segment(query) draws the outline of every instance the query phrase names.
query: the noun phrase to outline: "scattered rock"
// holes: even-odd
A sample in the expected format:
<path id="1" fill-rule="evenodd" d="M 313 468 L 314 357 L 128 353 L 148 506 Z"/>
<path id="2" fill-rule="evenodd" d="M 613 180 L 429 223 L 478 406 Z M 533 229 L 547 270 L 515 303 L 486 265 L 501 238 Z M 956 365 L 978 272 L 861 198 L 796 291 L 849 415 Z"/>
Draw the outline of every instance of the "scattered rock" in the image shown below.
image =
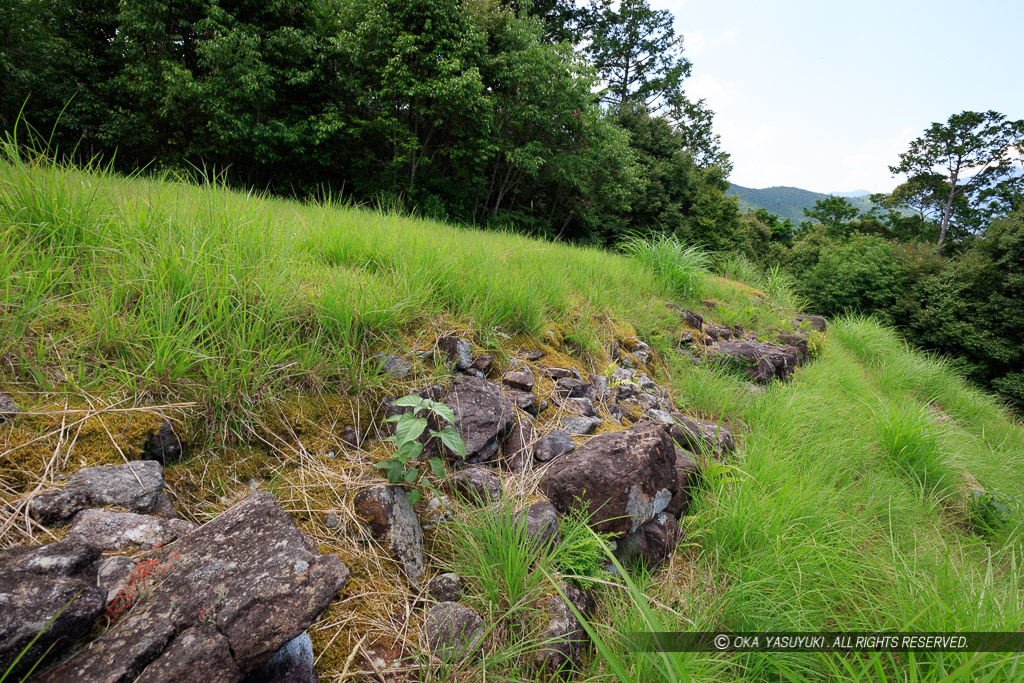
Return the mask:
<path id="1" fill-rule="evenodd" d="M 0 392 L 0 425 L 8 419 L 13 419 L 14 415 L 20 411 L 20 409 L 10 396 L 4 392 Z"/>
<path id="2" fill-rule="evenodd" d="M 504 393 L 515 406 L 520 409 L 531 414 L 535 414 L 539 412 L 537 408 L 538 404 L 538 400 L 535 394 L 528 392 L 511 389 L 506 386 Z"/>
<path id="3" fill-rule="evenodd" d="M 502 383 L 514 389 L 526 392 L 532 391 L 535 383 L 535 378 L 533 373 L 528 367 L 523 369 L 506 373 L 502 378 Z"/>
<path id="4" fill-rule="evenodd" d="M 750 380 L 766 382 L 772 379 L 784 380 L 790 376 L 799 362 L 799 352 L 793 346 L 783 347 L 769 343 L 750 341 L 719 341 L 706 351 L 708 358 L 716 361 L 729 360 L 741 364 Z"/>
<path id="5" fill-rule="evenodd" d="M 362 436 L 359 430 L 349 425 L 345 425 L 342 429 L 341 434 L 341 439 L 345 444 L 354 448 L 358 448 L 362 442 Z"/>
<path id="6" fill-rule="evenodd" d="M 602 424 L 602 420 L 595 417 L 572 416 L 561 419 L 561 428 L 569 434 L 580 435 L 588 435 L 592 433 Z"/>
<path id="7" fill-rule="evenodd" d="M 558 522 L 558 514 L 556 509 L 550 502 L 538 502 L 531 505 L 525 510 L 521 510 L 515 514 L 520 521 L 525 513 L 526 534 L 529 539 L 538 546 L 546 549 L 558 544 L 560 540 Z"/>
<path id="8" fill-rule="evenodd" d="M 289 641 L 262 666 L 256 673 L 251 675 L 246 679 L 245 683 L 319 683 L 319 678 L 315 668 L 315 660 L 312 641 L 307 631 Z"/>
<path id="9" fill-rule="evenodd" d="M 807 323 L 810 328 L 819 332 L 826 332 L 827 326 L 825 318 L 817 315 L 796 315 L 796 322 L 798 326 L 805 322 Z"/>
<path id="10" fill-rule="evenodd" d="M 662 410 L 655 408 L 647 410 L 647 415 L 654 421 L 669 425 L 674 425 L 674 418 L 668 413 Z"/>
<path id="11" fill-rule="evenodd" d="M 710 325 L 706 325 L 703 329 L 704 333 L 713 341 L 728 340 L 732 338 L 732 332 L 726 327 Z"/>
<path id="12" fill-rule="evenodd" d="M 694 335 L 692 331 L 688 330 L 684 330 L 679 336 L 677 340 L 677 346 L 689 346 L 695 343 Z"/>
<path id="13" fill-rule="evenodd" d="M 159 429 L 152 435 L 144 445 L 141 460 L 154 460 L 166 465 L 180 459 L 184 452 L 184 445 L 175 430 L 173 424 L 170 420 L 165 419 L 161 421 Z"/>
<path id="14" fill-rule="evenodd" d="M 404 569 L 411 584 L 417 585 L 422 577 L 425 566 L 422 531 L 416 514 L 408 500 L 405 490 L 396 486 L 379 485 L 359 492 L 354 499 L 355 510 L 359 516 L 368 521 L 371 533 L 377 539 L 381 541 L 394 558 Z"/>
<path id="15" fill-rule="evenodd" d="M 128 547 L 135 547 L 146 549 L 165 544 L 197 528 L 196 524 L 180 519 L 161 519 L 146 515 L 97 509 L 87 509 L 78 513 L 72 518 L 66 539 L 98 547 L 105 551 L 121 550 Z"/>
<path id="16" fill-rule="evenodd" d="M 543 368 L 543 374 L 547 377 L 556 380 L 564 379 L 572 377 L 572 373 L 570 370 L 556 367 Z"/>
<path id="17" fill-rule="evenodd" d="M 453 368 L 459 370 L 467 370 L 471 368 L 473 364 L 473 346 L 469 341 L 455 336 L 444 336 L 437 339 L 437 347 L 445 356 Z"/>
<path id="18" fill-rule="evenodd" d="M 424 630 L 428 643 L 434 654 L 446 662 L 455 662 L 476 654 L 484 638 L 484 623 L 476 612 L 455 602 L 442 602 L 432 607 L 427 614 Z"/>
<path id="19" fill-rule="evenodd" d="M 422 513 L 421 522 L 421 530 L 431 530 L 435 528 L 440 524 L 452 518 L 452 506 L 450 501 L 447 496 L 442 495 L 431 497 Z"/>
<path id="20" fill-rule="evenodd" d="M 576 444 L 569 434 L 560 430 L 556 430 L 544 436 L 537 440 L 534 447 L 534 455 L 535 459 L 542 462 L 546 462 L 565 454 L 570 453 L 575 450 Z"/>
<path id="21" fill-rule="evenodd" d="M 797 350 L 798 357 L 798 363 L 802 364 L 811 358 L 806 334 L 800 331 L 793 333 L 780 333 L 779 338 L 780 344 L 784 346 L 790 346 Z"/>
<path id="22" fill-rule="evenodd" d="M 671 439 L 665 426 L 645 423 L 627 430 L 596 436 L 573 452 L 558 459 L 550 465 L 540 482 L 540 487 L 560 513 L 566 514 L 582 502 L 586 505 L 595 529 L 620 535 L 631 533 L 666 508 L 676 488 L 675 454 Z"/>
<path id="23" fill-rule="evenodd" d="M 725 425 L 692 419 L 679 414 L 673 414 L 676 424 L 671 431 L 672 438 L 679 446 L 698 454 L 715 455 L 722 455 L 730 453 L 735 450 L 735 440 L 733 434 Z"/>
<path id="24" fill-rule="evenodd" d="M 470 379 L 455 385 L 445 396 L 443 402 L 451 408 L 455 416 L 455 427 L 466 445 L 465 462 L 472 464 L 493 460 L 497 456 L 500 444 L 514 424 L 515 416 L 513 405 L 500 391 L 496 386 L 484 380 Z M 453 453 L 448 452 L 449 457 L 455 457 Z"/>
<path id="25" fill-rule="evenodd" d="M 652 352 L 647 344 L 641 341 L 634 339 L 631 340 L 631 352 L 634 358 L 640 363 L 646 366 L 650 361 L 652 356 Z"/>
<path id="26" fill-rule="evenodd" d="M 378 373 L 391 375 L 395 377 L 400 378 L 407 376 L 412 371 L 412 366 L 402 358 L 396 355 L 384 352 L 375 354 L 370 358 L 378 364 Z"/>
<path id="27" fill-rule="evenodd" d="M 677 481 L 677 489 L 665 511 L 678 518 L 686 515 L 692 502 L 693 489 L 699 484 L 702 472 L 698 464 L 698 457 L 685 449 L 675 447 L 675 462 Z"/>
<path id="28" fill-rule="evenodd" d="M 97 565 L 97 583 L 106 593 L 106 604 L 110 604 L 115 598 L 118 593 L 125 585 L 136 564 L 131 558 L 119 555 L 110 555 L 102 558 Z"/>
<path id="29" fill-rule="evenodd" d="M 489 372 L 493 364 L 494 359 L 494 355 L 480 355 L 475 358 L 472 365 L 472 368 L 485 374 Z"/>
<path id="30" fill-rule="evenodd" d="M 32 514 L 44 524 L 53 525 L 64 521 L 83 509 L 111 506 L 139 513 L 151 512 L 158 504 L 164 484 L 162 466 L 157 461 L 134 461 L 121 465 L 84 468 L 70 476 L 62 487 L 35 497 L 32 502 Z"/>
<path id="31" fill-rule="evenodd" d="M 166 493 L 161 493 L 158 497 L 157 503 L 149 514 L 166 519 L 171 520 L 180 518 L 171 501 Z"/>
<path id="32" fill-rule="evenodd" d="M 557 380 L 555 384 L 556 393 L 563 398 L 587 398 L 594 401 L 597 397 L 595 387 L 589 383 L 582 380 L 570 377 Z"/>
<path id="33" fill-rule="evenodd" d="M 670 557 L 681 537 L 681 531 L 675 518 L 671 513 L 662 512 L 641 526 L 634 532 L 618 542 L 616 548 L 616 555 L 622 562 L 642 565 L 649 568 L 657 565 Z"/>
<path id="34" fill-rule="evenodd" d="M 85 634 L 100 616 L 106 605 L 106 592 L 97 583 L 96 560 L 100 558 L 101 549 L 72 541 L 63 541 L 40 546 L 16 547 L 0 552 L 0 672 L 5 672 L 38 634 L 38 639 L 21 657 L 11 674 L 11 680 L 19 680 L 54 644 L 71 642 Z M 58 618 L 44 632 L 44 626 L 63 609 Z"/>
<path id="35" fill-rule="evenodd" d="M 562 402 L 563 408 L 568 412 L 575 415 L 579 415 L 587 417 L 597 417 L 598 413 L 592 400 L 587 398 L 572 398 L 566 399 Z"/>
<path id="36" fill-rule="evenodd" d="M 449 480 L 452 491 L 466 500 L 481 504 L 487 504 L 501 499 L 503 495 L 502 483 L 500 477 L 488 469 L 481 467 L 473 467 L 458 471 L 452 475 Z"/>
<path id="37" fill-rule="evenodd" d="M 438 602 L 458 602 L 461 598 L 463 594 L 463 579 L 456 573 L 449 572 L 438 575 L 430 580 L 427 587 L 427 592 L 432 599 Z"/>
<path id="38" fill-rule="evenodd" d="M 612 341 L 609 347 L 609 358 L 614 362 L 618 361 L 622 358 L 621 344 L 617 339 Z"/>
<path id="39" fill-rule="evenodd" d="M 256 492 L 205 525 L 178 540 L 173 547 L 146 552 L 129 581 L 137 585 L 148 580 L 147 595 L 123 618 L 83 650 L 41 678 L 45 681 L 128 681 L 139 675 L 138 681 L 240 680 L 242 676 L 259 670 L 273 655 L 315 621 L 348 580 L 348 570 L 337 556 L 318 553 L 315 543 L 296 528 L 289 514 L 279 507 L 270 493 Z M 141 573 L 139 567 L 147 567 L 148 576 Z"/>
<path id="40" fill-rule="evenodd" d="M 608 378 L 603 375 L 590 374 L 588 377 L 588 381 L 594 386 L 596 394 L 596 401 L 604 402 L 608 400 L 609 395 L 608 382 Z"/>
<path id="41" fill-rule="evenodd" d="M 504 468 L 513 472 L 523 472 L 531 469 L 533 457 L 533 444 L 536 439 L 534 429 L 526 420 L 517 420 L 503 442 L 502 448 L 503 456 L 501 463 Z"/>
<path id="42" fill-rule="evenodd" d="M 692 311 L 683 308 L 671 302 L 666 302 L 666 306 L 672 310 L 677 311 L 685 324 L 699 331 L 701 331 L 703 327 L 703 317 Z"/>
<path id="43" fill-rule="evenodd" d="M 531 362 L 539 360 L 545 356 L 544 352 L 540 350 L 533 350 L 531 351 L 525 351 L 521 353 L 521 357 L 528 361 L 532 361 Z"/>
<path id="44" fill-rule="evenodd" d="M 589 640 L 586 632 L 567 602 L 558 593 L 547 597 L 544 603 L 544 607 L 547 623 L 539 635 L 539 639 L 543 644 L 536 654 L 536 662 L 543 670 L 553 673 L 566 673 L 581 668 L 583 646 Z M 589 618 L 594 612 L 596 605 L 592 597 L 585 592 L 567 583 L 562 582 L 559 587 L 580 614 L 585 618 Z"/>
<path id="45" fill-rule="evenodd" d="M 327 529 L 334 530 L 340 528 L 342 521 L 340 516 L 334 513 L 330 513 L 326 515 L 325 522 L 325 526 Z"/>

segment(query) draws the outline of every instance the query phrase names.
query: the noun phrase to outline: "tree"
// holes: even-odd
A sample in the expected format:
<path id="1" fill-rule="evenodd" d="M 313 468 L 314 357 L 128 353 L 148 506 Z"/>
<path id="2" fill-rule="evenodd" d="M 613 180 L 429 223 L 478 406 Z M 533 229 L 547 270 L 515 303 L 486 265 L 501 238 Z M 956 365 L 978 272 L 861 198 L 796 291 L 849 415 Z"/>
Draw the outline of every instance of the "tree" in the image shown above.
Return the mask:
<path id="1" fill-rule="evenodd" d="M 938 175 L 947 184 L 941 191 L 941 210 L 938 243 L 940 247 L 945 242 L 958 200 L 965 200 L 968 210 L 962 218 L 967 227 L 977 228 L 983 220 L 997 212 L 1011 208 L 1006 204 L 1018 198 L 1022 177 L 1013 173 L 1014 156 L 1024 151 L 1024 121 L 1008 121 L 1004 115 L 994 111 L 982 112 L 965 111 L 951 116 L 945 124 L 933 123 L 922 136 L 911 142 L 908 151 L 900 155 L 900 163 L 889 167 L 892 174 L 905 173 L 922 188 L 934 194 Z"/>
<path id="2" fill-rule="evenodd" d="M 824 199 L 816 200 L 813 209 L 803 208 L 804 215 L 813 221 L 803 221 L 802 226 L 807 227 L 809 223 L 817 222 L 825 226 L 829 234 L 838 235 L 846 232 L 850 221 L 856 218 L 860 212 L 846 198 L 837 196 L 830 196 Z"/>
<path id="3" fill-rule="evenodd" d="M 682 36 L 677 36 L 673 27 L 674 17 L 668 10 L 652 10 L 647 0 L 621 0 L 617 10 L 612 8 L 610 0 L 601 0 L 594 22 L 592 40 L 585 50 L 608 85 L 602 93 L 602 102 L 617 107 L 630 103 L 639 103 L 652 113 L 660 113 L 682 105 L 682 81 L 690 75 L 691 63 L 682 54 Z"/>

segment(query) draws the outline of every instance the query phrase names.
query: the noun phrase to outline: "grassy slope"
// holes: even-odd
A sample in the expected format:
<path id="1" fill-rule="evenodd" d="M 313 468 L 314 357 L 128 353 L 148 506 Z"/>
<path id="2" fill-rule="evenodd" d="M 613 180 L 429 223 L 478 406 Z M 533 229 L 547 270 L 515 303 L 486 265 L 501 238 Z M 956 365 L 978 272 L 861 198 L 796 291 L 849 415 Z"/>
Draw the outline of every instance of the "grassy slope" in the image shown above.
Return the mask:
<path id="1" fill-rule="evenodd" d="M 666 628 L 988 630 L 1019 629 L 1022 622 L 1020 527 L 984 539 L 968 529 L 962 477 L 1024 497 L 1024 432 L 992 400 L 963 384 L 942 363 L 905 349 L 892 334 L 862 320 L 837 322 L 823 357 L 799 372 L 794 382 L 755 395 L 737 378 L 698 367 L 670 351 L 679 321 L 661 305 L 671 299 L 697 309 L 705 298 L 720 302 L 710 317 L 761 331 L 780 325 L 784 311 L 765 302 L 745 286 L 711 277 L 687 297 L 673 289 L 671 279 L 623 256 L 341 207 L 319 207 L 164 181 L 125 179 L 9 160 L 0 165 L 0 385 L 26 407 L 44 412 L 63 407 L 196 402 L 180 413 L 197 448 L 191 460 L 167 471 L 179 505 L 199 520 L 222 510 L 254 483 L 273 491 L 325 551 L 338 552 L 354 571 L 345 596 L 313 631 L 322 673 L 338 676 L 361 633 L 377 641 L 416 643 L 416 620 L 395 622 L 395 570 L 371 557 L 351 515 L 351 490 L 378 477 L 370 465 L 380 452 L 346 452 L 329 420 L 399 388 L 376 379 L 364 359 L 374 348 L 415 349 L 441 330 L 456 328 L 503 359 L 515 349 L 544 344 L 585 370 L 605 370 L 607 339 L 637 333 L 660 352 L 661 377 L 690 412 L 723 417 L 744 435 L 732 468 L 714 475 L 685 523 L 688 540 L 664 570 L 640 579 Z M 964 679 L 1019 680 L 1018 657 L 994 654 L 851 657 L 818 654 L 648 657 L 613 650 L 590 663 L 589 677 L 609 676 L 617 662 L 631 680 L 830 680 L 850 668 L 859 679 L 936 680 L 954 671 Z M 118 461 L 134 436 L 133 425 L 106 414 L 77 424 L 57 416 L 31 417 L 26 428 L 48 437 L 26 447 L 8 425 L 0 433 L 3 498 L 14 512 L 27 492 L 87 463 Z M 637 628 L 642 616 L 622 590 L 608 587 L 597 623 L 603 631 Z M 913 469 L 896 465 L 906 449 L 931 456 L 929 471 L 948 476 L 922 486 Z M 21 517 L 4 517 L 3 544 L 25 541 Z M 340 513 L 347 535 L 324 528 L 327 512 Z M 495 673 L 518 674 L 493 656 Z M 409 385 L 434 379 L 422 367 Z M 346 456 L 328 460 L 328 447 Z"/>

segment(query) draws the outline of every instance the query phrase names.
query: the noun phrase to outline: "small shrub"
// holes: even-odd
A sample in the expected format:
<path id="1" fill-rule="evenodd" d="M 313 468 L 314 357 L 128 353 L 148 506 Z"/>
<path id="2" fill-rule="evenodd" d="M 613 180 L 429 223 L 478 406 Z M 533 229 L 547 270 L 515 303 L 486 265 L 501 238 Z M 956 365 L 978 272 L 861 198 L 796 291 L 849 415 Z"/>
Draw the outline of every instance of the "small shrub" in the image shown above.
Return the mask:
<path id="1" fill-rule="evenodd" d="M 456 419 L 450 408 L 442 403 L 411 394 L 393 401 L 393 406 L 411 408 L 409 412 L 387 418 L 387 422 L 394 423 L 394 434 L 384 440 L 395 443 L 396 449 L 392 457 L 376 463 L 375 467 L 384 470 L 390 483 L 411 488 L 408 492 L 409 503 L 413 504 L 419 500 L 420 493 L 416 486 L 422 482 L 432 490 L 429 480 L 424 479 L 425 470 L 411 464 L 422 454 L 425 444 L 419 440 L 425 431 L 429 431 L 429 440 L 435 439 L 449 449 L 464 457 L 465 447 L 463 440 L 452 425 L 439 430 L 429 429 L 429 418 L 442 419 L 453 425 Z M 443 477 L 445 473 L 443 462 L 437 456 L 428 461 L 436 476 Z"/>
<path id="2" fill-rule="evenodd" d="M 971 523 L 978 532 L 987 535 L 991 535 L 1006 527 L 1015 515 L 1018 506 L 1017 502 L 1013 497 L 999 491 L 973 490 L 970 495 L 969 502 L 969 510 Z"/>

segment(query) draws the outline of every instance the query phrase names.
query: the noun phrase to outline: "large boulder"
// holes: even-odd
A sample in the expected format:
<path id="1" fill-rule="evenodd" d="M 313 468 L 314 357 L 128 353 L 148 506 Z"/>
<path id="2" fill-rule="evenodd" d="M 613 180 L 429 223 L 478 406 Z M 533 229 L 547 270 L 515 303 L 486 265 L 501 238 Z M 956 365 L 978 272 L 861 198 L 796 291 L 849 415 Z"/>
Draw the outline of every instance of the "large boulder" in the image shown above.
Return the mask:
<path id="1" fill-rule="evenodd" d="M 348 580 L 348 570 L 337 556 L 319 553 L 314 542 L 297 529 L 289 514 L 279 507 L 271 493 L 256 492 L 208 523 L 168 546 L 142 555 L 124 591 L 125 600 L 113 602 L 132 609 L 86 648 L 41 678 L 48 683 L 91 681 L 174 681 L 197 680 L 237 681 L 261 668 L 284 645 L 301 634 L 322 613 Z"/>
<path id="2" fill-rule="evenodd" d="M 427 614 L 424 629 L 428 644 L 435 655 L 446 662 L 455 662 L 476 654 L 483 640 L 485 634 L 483 621 L 476 612 L 455 602 L 441 602 L 430 609 Z"/>
<path id="3" fill-rule="evenodd" d="M 130 547 L 146 549 L 165 544 L 196 529 L 196 524 L 180 519 L 162 519 L 146 515 L 97 509 L 88 509 L 78 513 L 73 517 L 65 538 L 101 548 L 105 551 L 115 551 Z"/>
<path id="4" fill-rule="evenodd" d="M 444 395 L 443 402 L 451 408 L 455 416 L 455 427 L 464 441 L 466 449 L 465 462 L 473 464 L 489 461 L 497 456 L 501 442 L 515 424 L 515 412 L 512 404 L 493 383 L 481 379 L 471 378 L 458 383 Z"/>
<path id="5" fill-rule="evenodd" d="M 100 548 L 67 540 L 40 546 L 11 548 L 0 552 L 0 672 L 6 672 L 21 653 L 21 658 L 12 671 L 12 680 L 17 680 L 56 644 L 67 644 L 84 635 L 101 615 L 106 605 L 106 592 L 97 585 L 97 562 L 101 554 Z"/>
<path id="6" fill-rule="evenodd" d="M 796 315 L 796 322 L 797 326 L 801 326 L 805 323 L 811 329 L 820 332 L 826 332 L 827 326 L 825 318 L 818 315 Z"/>
<path id="7" fill-rule="evenodd" d="M 64 521 L 86 508 L 114 507 L 137 513 L 149 513 L 159 506 L 164 485 L 163 471 L 160 463 L 155 461 L 134 461 L 122 465 L 95 467 L 81 469 L 67 479 L 64 486 L 36 496 L 32 501 L 31 513 L 44 524 L 53 525 Z"/>
<path id="8" fill-rule="evenodd" d="M 664 510 L 676 489 L 675 454 L 672 441 L 665 426 L 649 423 L 643 423 L 628 430 L 601 435 L 593 438 L 575 451 L 563 456 L 549 465 L 539 486 L 560 513 L 564 514 L 584 504 L 591 515 L 591 523 L 597 530 L 623 536 L 632 532 Z"/>
<path id="9" fill-rule="evenodd" d="M 786 380 L 801 361 L 799 351 L 794 347 L 754 341 L 720 341 L 706 350 L 708 358 L 716 362 L 729 362 L 739 365 L 751 380 L 765 382 L 775 379 Z"/>
<path id="10" fill-rule="evenodd" d="M 420 523 L 404 489 L 397 486 L 380 485 L 361 491 L 355 496 L 354 504 L 357 514 L 368 522 L 372 535 L 383 544 L 393 557 L 403 568 L 409 580 L 413 585 L 417 585 L 422 577 L 425 565 L 423 550 L 423 537 Z"/>
<path id="11" fill-rule="evenodd" d="M 548 595 L 543 604 L 543 626 L 538 638 L 541 644 L 535 656 L 536 662 L 544 672 L 564 674 L 581 667 L 583 647 L 590 639 L 569 603 L 586 619 L 592 615 L 596 607 L 594 599 L 584 591 L 564 582 L 559 585 L 568 601 L 558 594 Z"/>

